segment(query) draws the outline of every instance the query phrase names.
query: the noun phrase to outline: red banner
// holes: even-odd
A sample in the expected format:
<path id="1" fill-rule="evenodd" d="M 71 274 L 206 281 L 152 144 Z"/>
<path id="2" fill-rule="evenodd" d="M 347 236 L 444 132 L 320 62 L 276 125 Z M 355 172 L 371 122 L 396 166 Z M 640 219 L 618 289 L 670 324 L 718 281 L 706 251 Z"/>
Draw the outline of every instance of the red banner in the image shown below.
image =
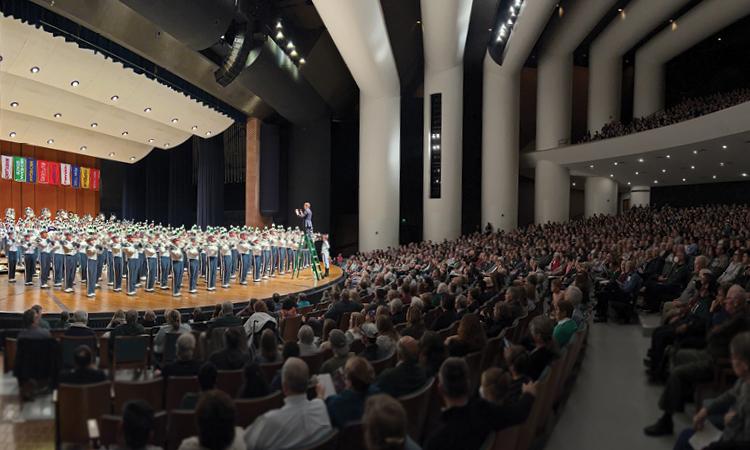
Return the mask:
<path id="1" fill-rule="evenodd" d="M 98 169 L 91 169 L 90 172 L 90 186 L 92 190 L 98 191 L 100 187 L 100 170 Z"/>
<path id="2" fill-rule="evenodd" d="M 48 165 L 48 184 L 55 185 L 60 185 L 60 166 L 58 162 L 48 162 L 47 167 Z"/>
<path id="3" fill-rule="evenodd" d="M 49 161 L 37 160 L 37 182 L 41 184 L 49 184 Z"/>

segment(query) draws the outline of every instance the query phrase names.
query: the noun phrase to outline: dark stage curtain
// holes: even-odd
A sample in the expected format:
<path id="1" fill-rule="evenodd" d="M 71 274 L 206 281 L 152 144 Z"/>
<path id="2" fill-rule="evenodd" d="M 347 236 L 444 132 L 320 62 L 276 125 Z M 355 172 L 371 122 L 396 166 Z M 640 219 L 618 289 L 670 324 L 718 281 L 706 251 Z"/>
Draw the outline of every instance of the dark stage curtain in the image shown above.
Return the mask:
<path id="1" fill-rule="evenodd" d="M 196 196 L 196 188 L 193 182 L 192 138 L 188 140 L 179 146 L 169 151 L 169 171 L 168 176 L 169 180 L 168 211 L 168 223 L 173 226 L 185 225 L 187 227 L 192 226 L 196 221 L 196 210 L 195 206 Z"/>
<path id="2" fill-rule="evenodd" d="M 209 139 L 200 139 L 198 144 L 197 193 L 197 224 L 201 227 L 219 225 L 223 224 L 224 198 L 224 163 L 223 140 L 222 135 Z"/>
<path id="3" fill-rule="evenodd" d="M 169 172 L 170 156 L 168 151 L 155 149 L 145 158 L 146 164 L 145 182 L 146 186 L 144 202 L 145 214 L 145 219 L 157 223 L 166 224 L 168 221 L 168 206 Z"/>
<path id="4" fill-rule="evenodd" d="M 123 186 L 122 207 L 122 215 L 124 219 L 137 221 L 144 220 L 146 211 L 145 204 L 146 185 L 145 181 L 146 163 L 147 158 L 126 167 Z"/>

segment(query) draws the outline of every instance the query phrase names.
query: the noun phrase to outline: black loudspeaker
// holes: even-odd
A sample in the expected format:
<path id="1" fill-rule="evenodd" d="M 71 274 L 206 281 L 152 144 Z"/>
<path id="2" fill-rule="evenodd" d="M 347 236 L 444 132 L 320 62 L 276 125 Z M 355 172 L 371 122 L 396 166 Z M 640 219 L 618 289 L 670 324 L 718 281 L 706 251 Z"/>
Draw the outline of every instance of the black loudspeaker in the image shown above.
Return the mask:
<path id="1" fill-rule="evenodd" d="M 260 130 L 260 185 L 259 189 L 260 205 L 261 214 L 268 216 L 279 213 L 280 203 L 280 130 L 278 125 L 262 123 Z"/>

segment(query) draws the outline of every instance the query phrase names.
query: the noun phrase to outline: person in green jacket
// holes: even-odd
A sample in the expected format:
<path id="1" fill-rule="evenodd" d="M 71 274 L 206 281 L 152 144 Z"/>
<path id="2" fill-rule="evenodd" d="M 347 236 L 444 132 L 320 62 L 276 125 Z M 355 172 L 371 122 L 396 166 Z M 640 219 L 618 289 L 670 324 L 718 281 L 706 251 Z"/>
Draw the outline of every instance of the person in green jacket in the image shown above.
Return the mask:
<path id="1" fill-rule="evenodd" d="M 573 304 L 567 300 L 560 300 L 555 307 L 555 312 L 557 323 L 553 331 L 553 337 L 559 348 L 563 348 L 571 339 L 578 329 L 576 322 L 572 318 L 574 308 Z"/>

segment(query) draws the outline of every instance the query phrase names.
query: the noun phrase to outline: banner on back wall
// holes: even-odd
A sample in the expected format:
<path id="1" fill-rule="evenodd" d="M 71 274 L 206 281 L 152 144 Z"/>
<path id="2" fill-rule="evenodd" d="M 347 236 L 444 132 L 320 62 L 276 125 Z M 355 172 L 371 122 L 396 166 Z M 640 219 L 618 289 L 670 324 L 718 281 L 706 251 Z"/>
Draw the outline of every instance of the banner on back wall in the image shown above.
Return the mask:
<path id="1" fill-rule="evenodd" d="M 99 191 L 101 184 L 101 174 L 99 169 L 77 166 L 66 163 L 62 163 L 18 156 L 1 155 L 0 179 L 26 183 L 32 183 L 67 186 L 78 189 L 89 189 Z"/>

